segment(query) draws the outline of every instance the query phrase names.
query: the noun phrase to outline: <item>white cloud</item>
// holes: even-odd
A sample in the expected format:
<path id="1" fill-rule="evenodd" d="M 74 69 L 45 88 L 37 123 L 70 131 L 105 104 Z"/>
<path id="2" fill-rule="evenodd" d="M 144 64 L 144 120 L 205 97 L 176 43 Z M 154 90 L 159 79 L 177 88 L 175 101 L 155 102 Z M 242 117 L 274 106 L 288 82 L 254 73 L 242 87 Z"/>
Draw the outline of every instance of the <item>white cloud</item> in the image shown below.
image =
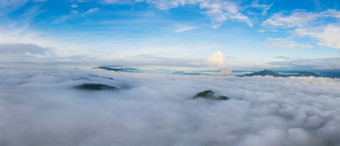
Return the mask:
<path id="1" fill-rule="evenodd" d="M 314 21 L 326 18 L 340 18 L 340 11 L 329 9 L 329 10 L 318 13 L 313 12 L 309 12 L 301 10 L 297 10 L 293 11 L 290 15 L 285 15 L 281 12 L 272 15 L 269 19 L 265 20 L 262 24 L 263 26 L 274 27 L 294 28 L 299 27 L 308 27 L 312 26 L 316 23 L 318 23 Z"/>
<path id="2" fill-rule="evenodd" d="M 202 0 L 136 0 L 136 2 L 144 2 L 142 1 L 149 3 L 153 5 L 159 9 L 162 10 L 167 10 L 173 8 L 190 4 L 196 4 Z"/>
<path id="3" fill-rule="evenodd" d="M 256 32 L 258 32 L 262 33 L 267 32 L 278 32 L 278 30 L 274 29 L 261 29 Z"/>
<path id="4" fill-rule="evenodd" d="M 231 72 L 229 68 L 228 67 L 226 60 L 227 60 L 223 53 L 218 51 L 219 52 L 215 52 L 212 56 L 210 56 L 206 59 L 206 63 L 213 66 L 216 66 L 222 69 L 222 74 L 230 74 Z"/>
<path id="5" fill-rule="evenodd" d="M 196 26 L 181 25 L 177 25 L 176 27 L 178 28 L 174 31 L 177 33 L 188 31 L 193 30 L 197 28 Z"/>
<path id="6" fill-rule="evenodd" d="M 225 21 L 230 20 L 239 22 L 243 22 L 250 26 L 254 26 L 253 25 L 249 18 L 245 15 L 241 13 L 241 8 L 235 3 L 229 0 L 135 0 L 134 2 L 145 2 L 156 7 L 157 8 L 161 10 L 166 10 L 186 5 L 199 5 L 202 10 L 204 10 L 203 14 L 204 13 L 212 18 L 212 25 L 215 29 L 216 28 L 222 25 Z M 133 3 L 133 1 L 129 0 L 128 1 L 116 0 L 104 0 L 103 3 L 112 4 L 129 4 Z"/>
<path id="7" fill-rule="evenodd" d="M 1 44 L 0 42 L 0 62 L 1 62 L 0 66 L 3 65 L 7 66 L 8 65 L 12 65 L 14 64 L 19 65 L 23 65 L 23 63 L 40 63 L 53 62 L 54 59 L 55 61 L 55 54 L 49 49 L 41 47 L 35 44 L 22 44 L 18 43 L 12 44 Z"/>
<path id="8" fill-rule="evenodd" d="M 215 52 L 213 55 L 208 57 L 206 61 L 207 61 L 208 64 L 215 65 L 220 67 L 224 67 L 227 66 L 226 62 L 226 58 L 225 58 L 223 53 L 221 52 Z"/>
<path id="9" fill-rule="evenodd" d="M 287 38 L 267 38 L 267 44 L 266 42 L 265 47 L 269 48 L 284 49 L 299 49 L 310 48 L 314 47 L 314 46 L 307 44 L 302 44 Z"/>
<path id="10" fill-rule="evenodd" d="M 242 78 L 230 76 L 191 76 L 148 74 L 138 74 L 60 69 L 56 70 L 22 70 L 0 69 L 0 102 L 1 106 L 0 119 L 0 140 L 3 145 L 33 145 L 37 146 L 46 145 L 52 146 L 61 145 L 66 146 L 87 145 L 209 145 L 256 146 L 282 146 L 295 145 L 302 146 L 339 145 L 340 127 L 340 102 L 339 79 L 304 77 L 299 78 L 249 77 Z M 104 91 L 94 92 L 80 91 L 72 88 L 73 86 L 88 82 L 112 85 L 122 89 L 117 92 Z M 202 99 L 191 99 L 195 94 L 210 88 L 218 94 L 232 97 L 227 101 L 213 101 Z"/>
<path id="11" fill-rule="evenodd" d="M 69 6 L 73 8 L 78 8 L 80 6 L 77 4 L 73 4 Z"/>
<path id="12" fill-rule="evenodd" d="M 100 10 L 99 9 L 98 7 L 94 7 L 96 8 L 91 8 L 87 11 L 82 14 L 82 16 L 86 16 L 86 15 L 94 13 Z"/>
<path id="13" fill-rule="evenodd" d="M 263 16 L 267 14 L 267 11 L 274 5 L 272 4 L 269 5 L 265 4 L 260 4 L 259 5 L 258 0 L 257 0 L 253 1 L 253 2 L 250 7 L 261 9 L 262 9 L 262 14 Z"/>
<path id="14" fill-rule="evenodd" d="M 289 16 L 285 16 L 281 13 L 278 13 L 274 14 L 268 19 L 263 22 L 262 25 L 266 26 L 281 27 L 289 27 L 287 28 L 294 27 L 302 27 L 309 24 L 311 21 L 316 20 L 319 15 L 317 13 L 301 11 L 295 11 Z"/>
<path id="15" fill-rule="evenodd" d="M 0 14 L 9 12 L 19 8 L 26 4 L 29 1 L 27 0 L 1 0 L 0 3 L 0 10 L 1 8 Z"/>
<path id="16" fill-rule="evenodd" d="M 139 1 L 143 1 L 141 0 L 100 0 L 101 3 L 108 4 L 132 4 Z"/>
<path id="17" fill-rule="evenodd" d="M 40 47 L 35 44 L 0 44 L 0 55 L 5 55 L 3 54 L 12 55 L 25 55 L 29 54 L 36 55 L 41 55 L 50 54 L 50 51 L 48 49 Z"/>
<path id="18" fill-rule="evenodd" d="M 25 5 L 26 3 L 30 1 L 37 2 L 45 2 L 48 0 L 1 0 L 0 3 L 0 15 L 5 14 L 7 13 L 18 9 Z"/>
<path id="19" fill-rule="evenodd" d="M 316 39 L 320 42 L 317 43 L 321 46 L 330 47 L 340 49 L 340 27 L 338 26 L 332 25 L 328 25 L 324 27 L 323 27 L 308 29 L 296 29 L 295 32 L 299 37 L 306 36 L 311 37 Z"/>
<path id="20" fill-rule="evenodd" d="M 283 15 L 283 13 L 277 13 L 272 16 L 261 24 L 264 26 L 269 27 L 294 28 L 294 35 L 301 37 L 306 36 L 318 40 L 318 45 L 323 46 L 335 48 L 340 49 L 340 42 L 339 37 L 340 28 L 338 25 L 340 22 L 340 11 L 329 9 L 329 10 L 318 13 L 313 12 L 309 12 L 298 10 L 291 13 L 291 15 Z M 329 23 L 329 19 L 335 19 L 330 23 L 324 24 L 324 19 L 328 20 Z M 297 45 L 298 48 L 304 46 Z M 291 47 L 296 46 L 295 44 Z"/>
<path id="21" fill-rule="evenodd" d="M 340 27 L 330 26 L 328 26 L 324 28 L 322 32 L 318 32 L 310 33 L 306 34 L 312 37 L 317 38 L 319 41 L 319 45 L 322 46 L 331 47 L 335 48 L 340 49 Z"/>
<path id="22" fill-rule="evenodd" d="M 218 27 L 223 24 L 226 20 L 230 19 L 234 21 L 238 21 L 243 22 L 250 26 L 250 27 L 253 26 L 249 18 L 240 12 L 240 7 L 236 4 L 234 2 L 228 1 L 217 0 L 213 1 L 205 0 L 204 1 L 200 3 L 201 10 L 202 9 L 206 9 L 207 11 L 203 12 L 206 14 L 212 17 L 213 19 L 212 23 L 214 28 Z"/>

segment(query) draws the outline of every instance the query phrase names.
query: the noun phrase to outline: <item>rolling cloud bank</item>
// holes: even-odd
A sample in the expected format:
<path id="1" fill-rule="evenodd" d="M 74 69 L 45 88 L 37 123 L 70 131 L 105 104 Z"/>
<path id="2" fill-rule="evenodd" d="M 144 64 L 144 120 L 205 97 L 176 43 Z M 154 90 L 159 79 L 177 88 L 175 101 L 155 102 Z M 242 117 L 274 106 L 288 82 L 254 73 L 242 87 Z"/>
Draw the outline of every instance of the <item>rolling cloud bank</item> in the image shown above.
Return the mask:
<path id="1" fill-rule="evenodd" d="M 80 145 L 84 146 L 97 145 L 221 145 L 248 146 L 286 146 L 290 145 L 303 146 L 318 146 L 322 145 L 335 146 L 340 144 L 340 107 L 340 79 L 304 77 L 292 77 L 286 78 L 265 76 L 265 77 L 206 76 L 202 75 L 194 76 L 187 75 L 111 72 L 100 70 L 36 70 L 0 69 L 0 145 L 46 145 L 55 146 L 59 145 L 70 146 Z M 74 88 L 74 87 L 86 83 L 103 84 L 119 88 L 119 90 L 87 91 Z M 193 99 L 193 95 L 205 90 L 211 90 L 220 95 L 229 96 L 230 100 L 212 100 L 199 98 Z"/>

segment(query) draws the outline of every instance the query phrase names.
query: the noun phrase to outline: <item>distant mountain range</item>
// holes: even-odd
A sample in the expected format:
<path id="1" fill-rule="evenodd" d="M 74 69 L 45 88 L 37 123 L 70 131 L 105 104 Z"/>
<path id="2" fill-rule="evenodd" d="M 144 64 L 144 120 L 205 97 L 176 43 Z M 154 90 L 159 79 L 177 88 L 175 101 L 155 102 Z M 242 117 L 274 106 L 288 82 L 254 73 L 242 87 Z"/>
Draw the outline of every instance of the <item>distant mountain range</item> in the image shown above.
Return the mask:
<path id="1" fill-rule="evenodd" d="M 240 75 L 236 75 L 239 77 L 262 76 L 285 77 L 311 77 L 309 76 L 318 77 L 339 78 L 340 78 L 340 71 L 338 70 L 320 70 L 316 72 L 310 71 L 281 71 L 277 72 L 270 70 L 263 70 L 261 71 L 256 72 Z M 120 72 L 141 73 L 151 73 L 154 71 L 160 71 L 158 70 L 146 70 L 128 67 L 116 66 L 98 66 L 100 67 L 95 67 L 92 69 L 101 69 L 109 71 Z M 203 75 L 208 71 L 200 72 L 199 71 L 193 72 L 176 71 L 170 72 L 173 70 L 169 70 L 167 71 L 163 71 L 159 73 L 167 73 L 181 75 Z M 221 70 L 215 71 L 210 71 L 210 69 L 209 72 L 218 72 Z M 243 71 L 235 71 L 236 73 L 239 72 L 245 72 Z"/>
<path id="2" fill-rule="evenodd" d="M 318 77 L 324 77 L 319 74 L 312 72 L 302 71 L 297 74 L 282 74 L 275 72 L 271 70 L 265 70 L 261 71 L 248 74 L 240 75 L 239 76 L 239 77 L 243 77 L 258 76 L 266 76 L 283 77 L 294 77 L 292 76 L 299 77 L 311 77 L 309 76 Z M 328 76 L 323 76 L 326 77 Z"/>
<path id="3" fill-rule="evenodd" d="M 103 69 L 108 71 L 123 72 L 138 72 L 139 70 L 135 68 L 121 67 L 113 66 L 115 67 L 107 66 L 101 66 L 93 69 Z"/>

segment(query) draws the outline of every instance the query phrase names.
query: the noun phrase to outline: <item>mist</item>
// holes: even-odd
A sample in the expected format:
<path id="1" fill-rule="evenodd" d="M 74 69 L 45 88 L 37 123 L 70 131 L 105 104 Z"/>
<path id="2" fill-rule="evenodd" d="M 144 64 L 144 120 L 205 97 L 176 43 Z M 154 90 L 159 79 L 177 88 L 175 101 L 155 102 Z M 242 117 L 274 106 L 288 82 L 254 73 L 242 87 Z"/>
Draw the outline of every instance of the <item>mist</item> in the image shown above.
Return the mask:
<path id="1" fill-rule="evenodd" d="M 340 127 L 340 89 L 340 80 L 328 78 L 300 77 L 278 78 L 268 76 L 262 77 L 247 77 L 223 76 L 156 74 L 113 72 L 98 70 L 51 69 L 47 70 L 37 69 L 32 70 L 8 69 L 0 69 L 0 145 L 20 146 L 18 145 L 37 146 L 45 145 L 54 146 L 61 145 L 65 146 L 120 145 L 223 145 L 248 146 L 280 146 L 297 145 L 302 146 L 339 145 Z M 85 83 L 98 83 L 118 87 L 119 91 L 94 91 L 78 90 L 73 87 Z M 224 101 L 220 100 L 192 99 L 195 94 L 208 89 L 232 99 Z"/>

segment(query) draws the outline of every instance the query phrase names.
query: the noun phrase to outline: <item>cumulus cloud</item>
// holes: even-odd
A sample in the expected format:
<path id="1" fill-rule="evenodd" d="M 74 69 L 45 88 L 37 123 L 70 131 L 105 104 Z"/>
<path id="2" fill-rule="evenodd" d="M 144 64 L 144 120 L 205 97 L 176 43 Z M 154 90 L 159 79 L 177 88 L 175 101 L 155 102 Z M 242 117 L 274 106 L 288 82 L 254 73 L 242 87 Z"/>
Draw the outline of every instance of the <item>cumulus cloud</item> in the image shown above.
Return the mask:
<path id="1" fill-rule="evenodd" d="M 339 79 L 304 77 L 299 78 L 249 77 L 242 78 L 230 76 L 192 76 L 118 73 L 114 72 L 70 70 L 24 70 L 0 69 L 0 117 L 0 141 L 2 145 L 47 145 L 52 146 L 61 145 L 65 146 L 86 145 L 201 145 L 270 146 L 274 145 L 283 146 L 297 145 L 304 146 L 339 145 L 340 128 L 339 124 L 340 120 Z M 73 86 L 88 82 L 95 83 L 100 83 L 118 87 L 122 90 L 116 92 L 104 91 L 94 92 L 80 91 L 73 88 Z M 205 89 L 210 89 L 221 95 L 230 96 L 232 100 L 224 101 L 214 101 L 203 99 L 192 100 L 192 96 Z"/>
<path id="2" fill-rule="evenodd" d="M 224 74 L 230 74 L 231 72 L 229 68 L 228 67 L 226 60 L 226 58 L 223 53 L 218 51 L 219 52 L 215 52 L 212 56 L 210 56 L 206 59 L 206 63 L 213 66 L 216 66 L 223 69 L 222 72 Z"/>
<path id="3" fill-rule="evenodd" d="M 226 58 L 225 58 L 223 53 L 218 51 L 219 52 L 216 52 L 211 56 L 208 57 L 206 61 L 207 61 L 208 64 L 215 65 L 221 67 L 225 67 L 227 65 L 226 62 Z"/>

